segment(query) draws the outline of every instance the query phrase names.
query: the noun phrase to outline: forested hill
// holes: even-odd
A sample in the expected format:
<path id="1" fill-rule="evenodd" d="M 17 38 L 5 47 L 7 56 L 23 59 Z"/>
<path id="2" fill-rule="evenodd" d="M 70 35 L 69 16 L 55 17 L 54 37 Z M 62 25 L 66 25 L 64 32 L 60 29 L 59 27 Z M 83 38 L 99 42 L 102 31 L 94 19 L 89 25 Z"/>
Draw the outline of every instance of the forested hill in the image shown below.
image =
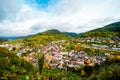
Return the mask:
<path id="1" fill-rule="evenodd" d="M 8 39 L 3 37 L 0 37 L 0 42 L 4 42 L 9 40 Z"/>
<path id="2" fill-rule="evenodd" d="M 120 22 L 116 22 L 105 26 L 101 28 L 96 29 L 89 32 L 120 32 Z"/>
<path id="3" fill-rule="evenodd" d="M 28 38 L 32 37 L 32 38 L 37 36 L 38 37 L 44 36 L 45 37 L 53 37 L 57 39 L 63 39 L 61 38 L 65 39 L 64 38 L 66 39 L 71 38 L 71 37 L 55 29 L 50 29 L 52 30 L 48 30 L 34 35 L 28 36 Z"/>
<path id="4" fill-rule="evenodd" d="M 114 22 L 116 23 L 112 23 L 101 28 L 96 29 L 89 31 L 82 35 L 83 36 L 119 36 L 120 34 L 120 22 Z"/>
<path id="5" fill-rule="evenodd" d="M 26 43 L 27 42 L 31 44 L 34 44 L 39 43 L 46 44 L 52 41 L 63 40 L 68 40 L 72 38 L 72 37 L 69 36 L 57 30 L 53 29 L 51 30 L 50 30 L 43 32 L 33 35 L 28 36 L 24 39 Z"/>
<path id="6" fill-rule="evenodd" d="M 62 32 L 65 34 L 72 37 L 77 37 L 79 35 L 77 33 L 71 32 Z"/>
<path id="7" fill-rule="evenodd" d="M 46 35 L 46 34 L 50 35 L 59 34 L 63 34 L 61 32 L 55 29 L 50 29 L 52 30 L 48 30 L 44 32 L 43 32 L 39 34 L 43 34 Z"/>

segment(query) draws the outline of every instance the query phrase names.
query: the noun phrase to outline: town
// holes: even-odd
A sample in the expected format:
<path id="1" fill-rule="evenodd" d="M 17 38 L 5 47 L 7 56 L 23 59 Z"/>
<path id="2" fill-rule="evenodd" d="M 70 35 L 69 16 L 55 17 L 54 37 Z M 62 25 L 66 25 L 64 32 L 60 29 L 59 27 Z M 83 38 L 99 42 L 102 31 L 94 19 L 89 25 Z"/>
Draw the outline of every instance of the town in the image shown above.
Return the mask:
<path id="1" fill-rule="evenodd" d="M 113 56 L 115 55 L 108 52 L 120 52 L 120 38 L 118 36 L 113 38 L 107 37 L 81 37 L 78 39 L 74 39 L 71 41 L 63 40 L 53 41 L 49 43 L 46 45 L 38 44 L 38 46 L 26 46 L 25 43 L 22 43 L 10 44 L 7 42 L 0 45 L 0 47 L 4 47 L 11 51 L 15 52 L 15 54 L 19 56 L 21 58 L 23 58 L 28 61 L 33 63 L 36 66 L 38 66 L 38 55 L 41 53 L 45 54 L 45 62 L 44 67 L 46 67 L 52 69 L 58 68 L 68 70 L 72 68 L 81 68 L 81 67 L 86 65 L 93 66 L 97 64 L 100 64 L 105 61 L 108 56 Z M 103 50 L 104 52 L 101 53 L 99 52 Z M 73 45 L 73 47 L 70 46 Z"/>

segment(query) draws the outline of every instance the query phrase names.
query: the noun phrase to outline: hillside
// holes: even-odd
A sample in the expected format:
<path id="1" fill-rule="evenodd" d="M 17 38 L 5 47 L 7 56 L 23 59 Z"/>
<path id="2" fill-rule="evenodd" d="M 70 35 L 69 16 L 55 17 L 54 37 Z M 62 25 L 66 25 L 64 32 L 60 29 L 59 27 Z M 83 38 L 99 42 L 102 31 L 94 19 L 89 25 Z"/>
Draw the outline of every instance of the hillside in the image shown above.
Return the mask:
<path id="1" fill-rule="evenodd" d="M 47 30 L 47 31 L 40 33 L 40 34 L 43 34 L 46 35 L 47 33 L 48 35 L 54 35 L 54 34 L 63 34 L 59 31 L 55 29 Z M 39 33 L 38 33 L 39 34 Z"/>
<path id="2" fill-rule="evenodd" d="M 119 36 L 120 34 L 120 22 L 114 22 L 116 23 L 112 23 L 101 28 L 96 29 L 89 31 L 82 35 L 83 36 L 104 36 L 102 37 L 107 36 Z"/>
<path id="3" fill-rule="evenodd" d="M 120 32 L 120 22 L 116 22 L 105 26 L 101 28 L 96 29 L 89 32 Z"/>
<path id="4" fill-rule="evenodd" d="M 77 33 L 69 32 L 62 32 L 65 34 L 72 37 L 77 37 L 79 35 Z"/>
<path id="5" fill-rule="evenodd" d="M 0 37 L 0 42 L 4 42 L 9 40 L 8 39 L 3 37 Z"/>
<path id="6" fill-rule="evenodd" d="M 51 30 L 50 30 L 40 33 L 34 35 L 28 36 L 24 39 L 25 42 L 31 44 L 29 45 L 33 45 L 37 43 L 46 44 L 52 41 L 63 40 L 67 40 L 71 39 L 71 37 L 57 30 L 53 29 Z"/>

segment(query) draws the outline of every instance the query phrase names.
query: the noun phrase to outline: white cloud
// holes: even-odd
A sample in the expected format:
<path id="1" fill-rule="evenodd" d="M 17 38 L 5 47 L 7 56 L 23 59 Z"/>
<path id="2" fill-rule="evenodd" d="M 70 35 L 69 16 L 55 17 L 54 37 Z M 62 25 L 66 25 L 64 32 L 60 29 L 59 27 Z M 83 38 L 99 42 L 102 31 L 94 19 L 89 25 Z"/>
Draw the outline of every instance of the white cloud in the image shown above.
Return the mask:
<path id="1" fill-rule="evenodd" d="M 0 36 L 4 35 L 5 36 L 25 35 L 27 35 L 36 33 L 49 29 L 58 29 L 61 31 L 77 32 L 78 33 L 83 32 L 100 27 L 113 22 L 118 21 L 120 20 L 120 10 L 118 10 L 120 6 L 118 2 L 120 2 L 119 0 L 97 0 L 62 0 L 52 7 L 48 7 L 49 10 L 47 11 L 35 9 L 35 8 L 28 5 L 24 4 L 18 6 L 15 2 L 11 2 L 9 6 L 7 7 L 3 6 L 3 7 L 8 8 L 11 14 L 9 14 L 5 12 L 2 12 L 10 16 L 9 18 L 6 18 L 0 22 Z M 11 6 L 11 4 L 13 5 L 15 6 Z M 8 3 L 6 2 L 5 2 L 3 3 Z M 12 16 L 9 15 L 13 14 L 12 15 Z M 6 1 L 8 0 L 4 0 Z M 1 8 L 0 10 L 2 10 Z"/>

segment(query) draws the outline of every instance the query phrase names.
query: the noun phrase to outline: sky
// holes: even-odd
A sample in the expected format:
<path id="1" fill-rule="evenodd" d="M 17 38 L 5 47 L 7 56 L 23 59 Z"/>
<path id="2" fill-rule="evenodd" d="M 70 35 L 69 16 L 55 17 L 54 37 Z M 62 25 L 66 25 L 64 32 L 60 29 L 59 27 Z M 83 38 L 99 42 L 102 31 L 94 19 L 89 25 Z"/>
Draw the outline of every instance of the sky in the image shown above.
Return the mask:
<path id="1" fill-rule="evenodd" d="M 63 32 L 72 32 L 81 33 L 94 29 L 99 28 L 111 23 L 115 22 L 120 21 L 120 0 L 0 0 L 0 36 L 24 36 L 34 34 L 45 31 L 51 29 L 57 29 Z"/>

